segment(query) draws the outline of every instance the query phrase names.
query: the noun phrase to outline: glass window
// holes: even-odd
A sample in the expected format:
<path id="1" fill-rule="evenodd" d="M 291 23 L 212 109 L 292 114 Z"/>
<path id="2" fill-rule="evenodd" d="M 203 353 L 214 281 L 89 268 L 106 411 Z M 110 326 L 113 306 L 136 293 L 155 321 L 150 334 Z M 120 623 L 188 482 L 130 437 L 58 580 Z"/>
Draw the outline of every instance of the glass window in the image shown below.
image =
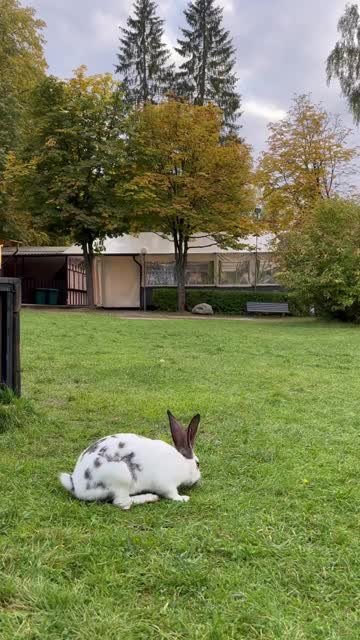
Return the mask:
<path id="1" fill-rule="evenodd" d="M 175 262 L 164 263 L 146 262 L 146 282 L 147 286 L 157 286 L 161 285 L 168 286 L 172 286 L 176 285 L 175 270 Z"/>
<path id="2" fill-rule="evenodd" d="M 209 262 L 188 262 L 186 270 L 186 285 L 210 285 L 214 284 L 214 262 L 213 261 Z"/>
<path id="3" fill-rule="evenodd" d="M 221 285 L 236 286 L 241 286 L 239 285 L 247 286 L 251 284 L 250 277 L 250 267 L 251 265 L 249 257 L 245 257 L 235 262 L 225 261 L 220 261 L 220 272 L 219 276 Z"/>
<path id="4" fill-rule="evenodd" d="M 148 262 L 146 264 L 146 282 L 147 286 L 176 286 L 175 262 L 164 263 Z M 186 285 L 209 285 L 214 284 L 214 262 L 188 262 L 186 270 Z"/>
<path id="5" fill-rule="evenodd" d="M 268 285 L 277 284 L 276 279 L 276 266 L 271 258 L 258 258 L 257 263 L 257 284 L 264 285 Z"/>

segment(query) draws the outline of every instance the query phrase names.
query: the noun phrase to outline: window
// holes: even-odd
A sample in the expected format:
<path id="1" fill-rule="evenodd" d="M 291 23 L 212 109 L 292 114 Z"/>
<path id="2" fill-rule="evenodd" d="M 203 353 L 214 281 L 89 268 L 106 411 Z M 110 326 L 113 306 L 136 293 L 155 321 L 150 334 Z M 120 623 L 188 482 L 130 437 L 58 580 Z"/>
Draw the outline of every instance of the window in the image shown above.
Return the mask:
<path id="1" fill-rule="evenodd" d="M 146 286 L 157 286 L 161 285 L 168 286 L 173 286 L 176 284 L 175 271 L 175 262 L 164 263 L 148 262 L 146 264 Z"/>
<path id="2" fill-rule="evenodd" d="M 214 284 L 214 262 L 188 262 L 186 270 L 186 285 L 210 285 Z"/>
<path id="3" fill-rule="evenodd" d="M 146 286 L 176 286 L 175 262 L 164 263 L 152 262 L 146 262 Z M 209 285 L 214 284 L 214 263 L 212 262 L 188 262 L 186 270 L 186 284 L 191 286 L 202 285 Z"/>
<path id="4" fill-rule="evenodd" d="M 276 266 L 273 261 L 269 258 L 258 258 L 257 263 L 257 284 L 262 285 L 270 285 L 277 284 L 276 279 Z"/>
<path id="5" fill-rule="evenodd" d="M 250 260 L 248 257 L 244 257 L 235 262 L 229 261 L 220 261 L 220 285 L 231 286 L 248 286 L 251 284 L 250 275 Z"/>

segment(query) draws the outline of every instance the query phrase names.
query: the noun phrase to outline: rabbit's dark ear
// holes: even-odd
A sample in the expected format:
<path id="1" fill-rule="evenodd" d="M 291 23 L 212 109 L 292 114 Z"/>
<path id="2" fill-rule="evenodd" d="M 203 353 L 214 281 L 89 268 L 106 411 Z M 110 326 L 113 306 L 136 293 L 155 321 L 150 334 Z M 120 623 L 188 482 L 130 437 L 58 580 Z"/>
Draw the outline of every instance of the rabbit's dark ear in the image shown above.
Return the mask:
<path id="1" fill-rule="evenodd" d="M 181 425 L 168 409 L 167 413 L 169 420 L 170 425 L 170 429 L 172 437 L 175 447 L 184 457 L 189 458 L 193 458 L 192 449 L 188 442 L 187 431 L 183 429 Z"/>
<path id="2" fill-rule="evenodd" d="M 187 432 L 187 438 L 188 446 L 192 449 L 194 446 L 194 444 L 198 428 L 200 421 L 200 414 L 196 414 L 192 419 L 188 427 Z"/>

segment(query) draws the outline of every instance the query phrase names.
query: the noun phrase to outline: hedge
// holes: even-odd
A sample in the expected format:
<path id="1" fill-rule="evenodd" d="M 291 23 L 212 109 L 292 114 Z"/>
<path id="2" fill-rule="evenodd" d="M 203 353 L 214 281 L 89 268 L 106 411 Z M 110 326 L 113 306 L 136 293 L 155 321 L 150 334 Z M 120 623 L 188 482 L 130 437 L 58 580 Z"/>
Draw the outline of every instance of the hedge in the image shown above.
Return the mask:
<path id="1" fill-rule="evenodd" d="M 305 315 L 303 309 L 284 291 L 262 291 L 258 292 L 250 291 L 230 291 L 218 289 L 188 289 L 186 292 L 186 308 L 190 311 L 196 304 L 203 303 L 207 303 L 211 305 L 215 313 L 241 315 L 246 314 L 246 303 L 254 301 L 265 302 L 288 302 L 290 312 L 294 315 Z M 177 293 L 176 289 L 159 288 L 152 291 L 152 308 L 166 312 L 173 312 L 177 310 Z"/>

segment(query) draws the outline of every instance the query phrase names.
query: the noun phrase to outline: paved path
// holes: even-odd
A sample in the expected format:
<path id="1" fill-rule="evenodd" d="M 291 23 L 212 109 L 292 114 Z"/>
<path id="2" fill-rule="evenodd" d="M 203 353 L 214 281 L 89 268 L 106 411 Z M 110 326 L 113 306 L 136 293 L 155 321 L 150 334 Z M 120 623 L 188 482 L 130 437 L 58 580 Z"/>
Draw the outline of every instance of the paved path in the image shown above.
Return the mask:
<path id="1" fill-rule="evenodd" d="M 125 319 L 134 320 L 207 320 L 211 321 L 222 320 L 235 321 L 252 322 L 261 320 L 269 322 L 274 321 L 290 322 L 300 320 L 296 317 L 288 318 L 290 317 L 283 318 L 279 316 L 267 316 L 255 317 L 231 315 L 219 315 L 207 316 L 192 314 L 188 312 L 181 313 L 175 312 L 169 313 L 153 311 L 129 310 L 105 309 L 98 309 L 92 310 L 80 307 L 73 308 L 61 306 L 22 305 L 24 309 L 28 309 L 34 311 L 39 311 L 51 313 L 87 313 L 95 315 L 106 315 Z M 304 321 L 305 317 L 300 319 Z M 312 320 L 310 317 L 306 320 Z"/>

